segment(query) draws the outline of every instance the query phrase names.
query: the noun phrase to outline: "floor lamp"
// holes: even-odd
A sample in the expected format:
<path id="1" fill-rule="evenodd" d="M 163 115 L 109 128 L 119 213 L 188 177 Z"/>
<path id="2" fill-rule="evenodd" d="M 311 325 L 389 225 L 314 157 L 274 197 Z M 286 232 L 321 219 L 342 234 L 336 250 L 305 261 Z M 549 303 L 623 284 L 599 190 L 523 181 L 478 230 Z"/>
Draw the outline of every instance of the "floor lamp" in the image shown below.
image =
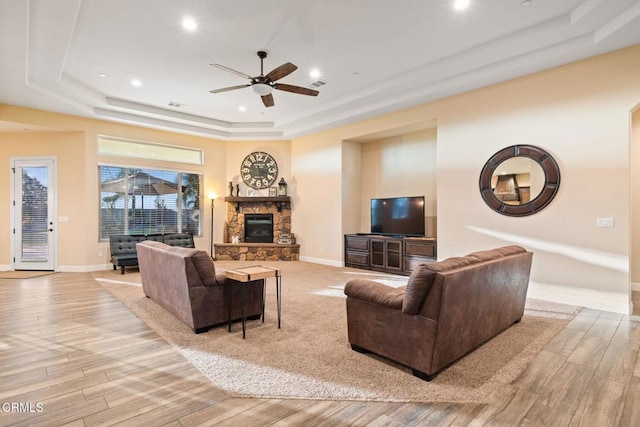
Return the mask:
<path id="1" fill-rule="evenodd" d="M 211 203 L 211 208 L 210 231 L 210 252 L 211 258 L 215 260 L 214 247 L 214 206 L 215 200 L 218 196 L 217 194 L 212 192 L 208 194 L 209 199 L 210 197 Z"/>

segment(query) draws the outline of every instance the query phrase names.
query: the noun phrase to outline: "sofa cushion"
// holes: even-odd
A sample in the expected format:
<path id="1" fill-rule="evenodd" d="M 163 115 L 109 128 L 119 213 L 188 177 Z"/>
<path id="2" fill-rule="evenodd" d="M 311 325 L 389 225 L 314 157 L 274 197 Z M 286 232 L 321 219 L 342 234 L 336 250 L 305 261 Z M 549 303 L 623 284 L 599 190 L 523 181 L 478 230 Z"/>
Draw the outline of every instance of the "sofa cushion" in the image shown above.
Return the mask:
<path id="1" fill-rule="evenodd" d="M 210 286 L 221 285 L 225 283 L 218 283 L 216 276 L 216 271 L 214 262 L 210 255 L 206 252 L 202 250 L 195 250 L 191 255 L 191 259 L 202 281 L 205 286 Z"/>
<path id="2" fill-rule="evenodd" d="M 433 283 L 435 272 L 426 268 L 426 264 L 422 264 L 413 271 L 410 277 L 406 287 L 402 305 L 402 309 L 403 313 L 415 315 L 420 309 Z"/>
<path id="3" fill-rule="evenodd" d="M 440 262 L 426 263 L 419 266 L 411 275 L 407 284 L 403 302 L 402 311 L 407 314 L 415 315 L 419 312 L 433 284 L 436 273 L 447 271 L 469 265 L 472 261 L 464 257 L 452 257 Z"/>
<path id="4" fill-rule="evenodd" d="M 168 234 L 164 235 L 163 240 L 164 243 L 171 246 L 176 246 L 190 248 L 195 248 L 194 240 L 192 235 L 187 233 L 176 233 L 172 234 Z"/>
<path id="5" fill-rule="evenodd" d="M 110 235 L 110 251 L 111 255 L 132 254 L 136 254 L 136 244 L 144 240 L 145 240 L 145 236 L 139 235 Z"/>
<path id="6" fill-rule="evenodd" d="M 146 239 L 144 240 L 147 240 L 159 242 L 163 242 L 164 240 L 164 235 L 162 234 L 148 234 L 150 235 L 146 235 Z"/>
<path id="7" fill-rule="evenodd" d="M 203 250 L 193 248 L 177 246 L 171 246 L 164 243 L 153 241 L 148 241 L 147 244 L 161 249 L 167 252 L 173 253 L 185 259 L 186 265 L 186 271 L 188 278 L 189 286 L 200 284 L 207 286 L 214 286 L 224 284 L 216 276 L 215 264 L 209 254 Z"/>

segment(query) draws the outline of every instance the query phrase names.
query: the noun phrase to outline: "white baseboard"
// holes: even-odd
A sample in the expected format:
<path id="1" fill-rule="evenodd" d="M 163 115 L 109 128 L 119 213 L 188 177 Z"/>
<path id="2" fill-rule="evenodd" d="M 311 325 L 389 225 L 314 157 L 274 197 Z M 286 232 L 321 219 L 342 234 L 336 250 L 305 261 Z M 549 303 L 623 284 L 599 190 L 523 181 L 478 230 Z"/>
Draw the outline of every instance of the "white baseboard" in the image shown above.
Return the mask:
<path id="1" fill-rule="evenodd" d="M 108 270 L 113 268 L 111 264 L 101 264 L 84 266 L 72 265 L 60 265 L 56 268 L 55 272 L 71 272 L 78 273 L 98 271 Z M 6 271 L 11 270 L 11 265 L 0 264 L 0 271 Z"/>
<path id="2" fill-rule="evenodd" d="M 108 270 L 114 267 L 110 264 L 99 264 L 95 265 L 80 266 L 74 265 L 59 265 L 56 271 L 61 272 L 73 272 L 78 273 L 98 271 Z"/>
<path id="3" fill-rule="evenodd" d="M 331 266 L 338 267 L 343 267 L 344 265 L 342 261 L 338 261 L 326 259 L 311 257 L 306 257 L 303 256 L 299 257 L 300 261 L 308 262 L 313 263 Z"/>
<path id="4" fill-rule="evenodd" d="M 632 314 L 632 305 L 628 293 L 624 293 L 601 291 L 589 289 L 539 283 L 531 281 L 529 285 L 527 296 L 529 298 L 538 299 L 566 304 L 579 306 L 624 314 Z"/>

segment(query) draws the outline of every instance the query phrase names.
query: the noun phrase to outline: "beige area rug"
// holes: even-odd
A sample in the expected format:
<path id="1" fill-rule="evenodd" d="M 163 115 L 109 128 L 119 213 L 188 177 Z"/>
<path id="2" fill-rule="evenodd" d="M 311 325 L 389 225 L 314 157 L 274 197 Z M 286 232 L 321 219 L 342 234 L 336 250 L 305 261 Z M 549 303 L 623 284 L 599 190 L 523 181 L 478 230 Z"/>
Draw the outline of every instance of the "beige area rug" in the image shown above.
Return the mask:
<path id="1" fill-rule="evenodd" d="M 513 381 L 542 348 L 559 332 L 580 308 L 530 300 L 523 320 L 439 374 L 433 382 L 426 382 L 413 376 L 409 369 L 371 354 L 362 354 L 351 350 L 347 338 L 345 298 L 343 291 L 344 283 L 352 278 L 367 277 L 392 286 L 403 286 L 408 278 L 354 269 L 332 267 L 302 262 L 262 262 L 260 264 L 281 267 L 283 276 L 282 329 L 277 329 L 274 279 L 267 280 L 266 321 L 248 321 L 246 340 L 242 339 L 240 323 L 233 324 L 232 334 L 224 326 L 199 335 L 142 294 L 139 273 L 100 272 L 95 274 L 97 280 L 155 331 L 173 345 L 218 387 L 235 396 L 312 399 L 419 402 L 490 402 L 503 385 Z M 256 263 L 217 261 L 217 267 L 235 268 Z"/>
<path id="2" fill-rule="evenodd" d="M 0 271 L 0 279 L 27 279 L 44 276 L 56 273 L 52 271 Z"/>

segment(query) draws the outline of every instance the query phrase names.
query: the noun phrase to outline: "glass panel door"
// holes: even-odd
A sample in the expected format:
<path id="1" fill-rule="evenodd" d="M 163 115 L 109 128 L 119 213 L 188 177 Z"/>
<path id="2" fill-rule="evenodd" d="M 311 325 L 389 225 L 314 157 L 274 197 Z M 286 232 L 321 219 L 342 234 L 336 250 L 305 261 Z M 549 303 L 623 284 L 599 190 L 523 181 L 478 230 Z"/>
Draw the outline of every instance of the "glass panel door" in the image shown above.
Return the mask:
<path id="1" fill-rule="evenodd" d="M 14 185 L 13 236 L 13 262 L 15 270 L 55 270 L 54 195 L 55 189 L 54 160 L 48 159 L 33 160 L 15 160 L 12 168 Z"/>

